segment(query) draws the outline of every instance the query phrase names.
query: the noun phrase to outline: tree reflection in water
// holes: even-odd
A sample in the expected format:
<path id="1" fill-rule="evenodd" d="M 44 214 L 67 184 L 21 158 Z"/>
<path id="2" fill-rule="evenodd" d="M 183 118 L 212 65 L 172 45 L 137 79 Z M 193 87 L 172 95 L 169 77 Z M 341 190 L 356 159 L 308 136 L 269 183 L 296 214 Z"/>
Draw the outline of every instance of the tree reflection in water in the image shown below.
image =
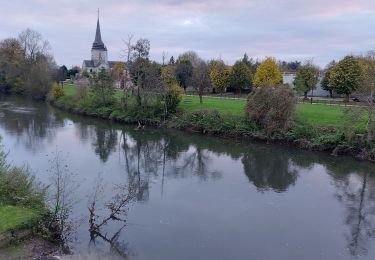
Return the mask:
<path id="1" fill-rule="evenodd" d="M 375 174 L 374 170 L 366 166 L 359 168 L 346 163 L 338 165 L 335 164 L 327 167 L 335 178 L 334 184 L 336 188 L 336 192 L 335 197 L 344 205 L 346 214 L 345 219 L 345 223 L 349 229 L 345 235 L 347 242 L 347 248 L 352 256 L 361 256 L 367 254 L 370 241 L 375 238 Z M 341 169 L 345 168 L 345 171 L 337 171 L 337 166 Z"/>

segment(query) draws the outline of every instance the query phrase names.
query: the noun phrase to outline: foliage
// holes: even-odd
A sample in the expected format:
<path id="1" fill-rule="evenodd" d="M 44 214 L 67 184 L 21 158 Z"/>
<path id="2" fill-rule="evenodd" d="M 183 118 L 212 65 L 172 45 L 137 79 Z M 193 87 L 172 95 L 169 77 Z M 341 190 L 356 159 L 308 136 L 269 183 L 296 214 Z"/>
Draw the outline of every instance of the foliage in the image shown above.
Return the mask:
<path id="1" fill-rule="evenodd" d="M 264 59 L 264 61 L 259 65 L 255 74 L 254 80 L 254 84 L 256 87 L 269 86 L 276 86 L 281 83 L 282 83 L 282 75 L 278 66 L 275 59 L 271 57 Z"/>
<path id="2" fill-rule="evenodd" d="M 32 176 L 27 168 L 9 167 L 4 167 L 0 169 L 0 204 L 13 205 L 20 205 L 40 208 L 44 208 L 44 201 L 46 189 L 40 183 L 36 182 L 35 177 Z"/>
<path id="3" fill-rule="evenodd" d="M 79 81 L 76 85 L 74 94 L 75 98 L 79 100 L 84 99 L 88 96 L 88 86 L 86 82 L 80 81 Z"/>
<path id="4" fill-rule="evenodd" d="M 264 127 L 269 134 L 271 134 L 281 130 L 287 129 L 292 126 L 293 116 L 296 106 L 296 98 L 293 92 L 289 87 L 285 86 L 280 86 L 275 88 L 271 87 L 265 87 L 259 88 L 253 91 L 249 96 L 246 108 L 246 112 L 248 117 Z"/>
<path id="5" fill-rule="evenodd" d="M 300 66 L 297 72 L 294 84 L 298 93 L 303 93 L 305 97 L 306 99 L 307 97 L 307 93 L 315 89 L 318 82 L 319 76 L 319 69 L 312 64 L 312 63 L 308 62 L 307 64 Z"/>
<path id="6" fill-rule="evenodd" d="M 166 65 L 168 66 L 163 66 L 161 69 L 161 78 L 164 83 L 165 84 L 169 86 L 174 84 L 177 83 L 176 74 L 176 67 L 173 65 Z"/>
<path id="7" fill-rule="evenodd" d="M 49 46 L 48 42 L 44 41 L 40 33 L 29 29 L 27 29 L 18 35 L 18 39 L 6 39 L 0 42 L 0 90 L 13 93 L 24 94 L 40 99 L 44 99 L 47 94 L 51 85 L 53 73 L 56 71 L 56 66 L 50 53 L 49 52 Z"/>
<path id="8" fill-rule="evenodd" d="M 185 61 L 189 61 L 194 68 L 202 62 L 202 60 L 195 51 L 189 51 L 185 52 L 178 56 L 177 62 Z"/>
<path id="9" fill-rule="evenodd" d="M 54 83 L 51 88 L 48 94 L 47 98 L 51 101 L 55 100 L 63 96 L 64 96 L 65 92 L 64 94 L 63 86 L 59 84 Z"/>
<path id="10" fill-rule="evenodd" d="M 337 93 L 346 95 L 346 100 L 349 101 L 349 95 L 358 89 L 361 85 L 364 79 L 363 76 L 363 70 L 358 60 L 352 56 L 347 56 L 336 64 L 332 70 L 329 79 L 329 87 L 336 91 Z"/>
<path id="11" fill-rule="evenodd" d="M 123 76 L 125 68 L 125 63 L 121 62 L 118 62 L 113 66 L 112 71 L 118 80 L 121 76 Z"/>
<path id="12" fill-rule="evenodd" d="M 182 91 L 178 84 L 174 83 L 175 84 L 168 85 L 165 100 L 168 113 L 175 113 L 178 106 L 182 99 Z"/>
<path id="13" fill-rule="evenodd" d="M 328 64 L 325 70 L 325 73 L 323 78 L 321 82 L 321 86 L 323 90 L 329 91 L 331 99 L 333 96 L 333 90 L 330 86 L 329 84 L 329 80 L 331 73 L 332 70 L 336 63 L 334 60 Z"/>
<path id="14" fill-rule="evenodd" d="M 225 65 L 223 61 L 221 60 L 215 60 L 211 62 L 210 67 L 210 71 L 209 75 L 213 86 L 218 92 L 224 92 L 227 87 L 229 86 L 230 82 L 231 71 L 229 67 Z"/>
<path id="15" fill-rule="evenodd" d="M 90 84 L 91 90 L 93 94 L 94 99 L 97 106 L 102 106 L 111 105 L 114 101 L 114 89 L 113 80 L 111 76 L 103 69 L 98 73 L 93 73 L 90 79 Z"/>
<path id="16" fill-rule="evenodd" d="M 240 91 L 243 89 L 251 87 L 252 83 L 252 76 L 251 69 L 247 66 L 245 62 L 241 61 L 238 61 L 233 65 L 230 78 L 231 86 L 235 89 Z"/>
<path id="17" fill-rule="evenodd" d="M 176 69 L 176 78 L 181 87 L 184 89 L 184 90 L 186 94 L 186 89 L 191 83 L 192 78 L 193 74 L 193 67 L 192 63 L 188 60 L 181 60 L 177 62 Z"/>

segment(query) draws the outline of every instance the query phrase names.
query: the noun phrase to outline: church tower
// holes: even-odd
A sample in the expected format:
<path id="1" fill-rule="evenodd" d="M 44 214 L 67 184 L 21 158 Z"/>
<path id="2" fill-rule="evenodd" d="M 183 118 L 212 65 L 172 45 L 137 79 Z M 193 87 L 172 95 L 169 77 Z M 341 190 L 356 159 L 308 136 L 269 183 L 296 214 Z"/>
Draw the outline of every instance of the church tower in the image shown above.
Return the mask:
<path id="1" fill-rule="evenodd" d="M 108 58 L 107 49 L 102 40 L 100 27 L 99 16 L 99 10 L 98 12 L 98 16 L 96 32 L 95 39 L 92 46 L 91 53 L 91 59 L 95 67 L 101 65 L 104 67 L 108 67 Z"/>

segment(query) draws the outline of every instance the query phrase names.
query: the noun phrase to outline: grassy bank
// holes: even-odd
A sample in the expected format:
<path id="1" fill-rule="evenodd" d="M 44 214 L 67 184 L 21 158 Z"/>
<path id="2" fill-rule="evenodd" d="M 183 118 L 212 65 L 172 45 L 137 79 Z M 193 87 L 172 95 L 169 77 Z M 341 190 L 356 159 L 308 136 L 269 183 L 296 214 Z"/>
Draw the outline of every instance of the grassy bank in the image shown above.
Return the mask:
<path id="1" fill-rule="evenodd" d="M 27 228 L 33 228 L 40 221 L 42 214 L 40 210 L 22 206 L 0 205 L 0 234 L 8 231 Z"/>
<path id="2" fill-rule="evenodd" d="M 159 125 L 163 124 L 170 127 L 213 135 L 218 135 L 228 137 L 245 137 L 257 140 L 277 142 L 295 146 L 305 149 L 332 152 L 336 154 L 347 154 L 364 159 L 375 160 L 375 144 L 365 145 L 362 135 L 365 131 L 366 122 L 365 117 L 356 124 L 345 118 L 346 107 L 320 104 L 297 104 L 293 128 L 287 131 L 281 131 L 275 134 L 269 135 L 263 128 L 247 119 L 244 110 L 247 101 L 243 99 L 229 99 L 213 97 L 204 97 L 201 105 L 197 96 L 183 96 L 175 115 L 165 118 L 163 109 L 157 106 L 141 109 L 135 106 L 129 106 L 123 110 L 120 105 L 121 91 L 117 90 L 115 94 L 116 100 L 115 104 L 105 107 L 96 107 L 89 99 L 81 100 L 75 99 L 75 87 L 67 84 L 64 88 L 65 95 L 52 102 L 57 106 L 63 109 L 77 113 L 128 123 L 137 123 Z"/>
<path id="3" fill-rule="evenodd" d="M 47 212 L 45 201 L 45 194 L 46 188 L 37 183 L 33 177 L 26 168 L 13 167 L 7 164 L 5 153 L 1 151 L 1 145 L 0 148 L 0 247 L 6 246 L 13 241 L 19 241 L 31 235 L 36 231 L 40 230 L 40 225 Z"/>

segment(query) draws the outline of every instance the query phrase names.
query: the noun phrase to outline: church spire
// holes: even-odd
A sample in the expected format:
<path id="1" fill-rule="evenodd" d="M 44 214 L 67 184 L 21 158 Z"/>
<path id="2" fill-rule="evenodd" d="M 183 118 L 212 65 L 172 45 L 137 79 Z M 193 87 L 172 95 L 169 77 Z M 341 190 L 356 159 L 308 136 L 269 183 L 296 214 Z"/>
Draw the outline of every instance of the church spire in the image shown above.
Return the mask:
<path id="1" fill-rule="evenodd" d="M 102 40 L 100 27 L 99 16 L 99 8 L 98 11 L 97 25 L 95 39 L 93 44 L 92 49 L 101 50 L 106 50 L 106 48 Z"/>

